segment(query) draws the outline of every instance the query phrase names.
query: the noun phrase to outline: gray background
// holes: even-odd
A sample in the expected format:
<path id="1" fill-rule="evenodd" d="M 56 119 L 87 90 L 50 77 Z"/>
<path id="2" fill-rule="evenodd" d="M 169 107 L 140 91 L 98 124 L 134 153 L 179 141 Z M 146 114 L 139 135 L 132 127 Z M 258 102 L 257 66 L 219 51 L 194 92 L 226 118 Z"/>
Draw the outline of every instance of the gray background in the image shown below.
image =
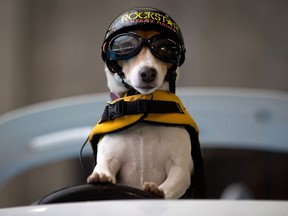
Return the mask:
<path id="1" fill-rule="evenodd" d="M 27 105 L 53 99 L 77 95 L 107 91 L 103 65 L 100 55 L 100 49 L 105 32 L 113 18 L 128 8 L 142 5 L 153 6 L 165 11 L 174 18 L 181 28 L 185 40 L 187 51 L 186 60 L 181 70 L 182 74 L 178 82 L 178 86 L 205 86 L 238 87 L 287 91 L 288 51 L 288 1 L 284 0 L 156 0 L 118 0 L 112 1 L 80 0 L 0 0 L 0 114 Z M 76 165 L 80 170 L 78 160 L 72 161 L 57 162 L 20 175 L 11 181 L 1 192 L 0 206 L 7 206 L 28 204 L 47 193 L 67 185 L 67 180 L 79 182 L 80 173 L 75 173 Z M 52 178 L 47 180 L 47 175 Z"/>
<path id="2" fill-rule="evenodd" d="M 288 0 L 183 0 L 179 1 L 155 0 L 123 0 L 119 1 L 73 0 L 0 0 L 0 114 L 25 105 L 62 97 L 107 91 L 103 69 L 103 63 L 100 56 L 100 49 L 106 29 L 114 17 L 128 8 L 141 5 L 145 5 L 157 7 L 165 11 L 173 17 L 180 26 L 184 36 L 187 50 L 186 60 L 182 68 L 182 75 L 178 82 L 178 86 L 223 86 L 273 89 L 287 91 L 288 47 L 287 43 L 288 35 Z"/>

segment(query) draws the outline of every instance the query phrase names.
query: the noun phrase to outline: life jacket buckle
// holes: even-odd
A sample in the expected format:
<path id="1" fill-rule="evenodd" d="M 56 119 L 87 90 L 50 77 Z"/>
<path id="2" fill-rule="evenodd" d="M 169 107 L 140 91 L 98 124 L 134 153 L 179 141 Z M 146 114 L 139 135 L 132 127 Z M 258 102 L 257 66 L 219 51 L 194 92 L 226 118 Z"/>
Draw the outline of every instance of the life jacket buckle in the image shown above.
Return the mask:
<path id="1" fill-rule="evenodd" d="M 108 105 L 108 120 L 112 120 L 119 117 L 123 116 L 124 112 L 124 100 L 120 100 L 115 103 L 111 104 Z"/>

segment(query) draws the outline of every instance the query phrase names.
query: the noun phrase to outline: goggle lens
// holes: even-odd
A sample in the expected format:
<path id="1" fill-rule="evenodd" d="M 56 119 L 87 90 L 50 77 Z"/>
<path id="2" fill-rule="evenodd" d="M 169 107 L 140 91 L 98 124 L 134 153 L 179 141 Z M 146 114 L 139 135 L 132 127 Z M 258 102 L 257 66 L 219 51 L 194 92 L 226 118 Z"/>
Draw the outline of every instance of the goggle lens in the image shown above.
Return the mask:
<path id="1" fill-rule="evenodd" d="M 119 55 L 125 55 L 130 53 L 136 49 L 139 45 L 139 40 L 135 37 L 131 35 L 120 35 L 120 36 L 113 39 L 110 44 L 110 50 L 116 54 Z"/>
<path id="2" fill-rule="evenodd" d="M 154 40 L 153 40 L 151 44 L 152 47 L 151 47 L 156 53 L 165 58 L 172 58 L 179 55 L 180 53 L 180 48 L 178 44 L 172 40 L 170 39 L 159 38 Z"/>

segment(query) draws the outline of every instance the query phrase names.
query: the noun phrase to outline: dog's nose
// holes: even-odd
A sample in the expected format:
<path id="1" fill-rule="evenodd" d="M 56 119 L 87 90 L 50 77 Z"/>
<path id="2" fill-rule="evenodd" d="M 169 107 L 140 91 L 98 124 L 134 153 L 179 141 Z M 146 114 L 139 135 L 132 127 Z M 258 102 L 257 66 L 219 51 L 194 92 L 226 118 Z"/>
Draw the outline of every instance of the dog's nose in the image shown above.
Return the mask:
<path id="1" fill-rule="evenodd" d="M 149 82 L 153 82 L 155 79 L 157 75 L 157 71 L 153 68 L 149 67 L 145 67 L 140 70 L 140 74 L 142 81 L 149 83 Z"/>

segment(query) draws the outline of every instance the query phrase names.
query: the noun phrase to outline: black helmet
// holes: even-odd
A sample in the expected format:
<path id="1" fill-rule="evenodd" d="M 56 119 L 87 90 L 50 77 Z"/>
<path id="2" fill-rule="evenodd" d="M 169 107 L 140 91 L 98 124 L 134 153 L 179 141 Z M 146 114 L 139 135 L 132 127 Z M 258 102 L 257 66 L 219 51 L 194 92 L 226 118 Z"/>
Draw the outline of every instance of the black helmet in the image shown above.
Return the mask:
<path id="1" fill-rule="evenodd" d="M 177 64 L 177 66 L 181 66 L 183 64 L 185 57 L 185 50 L 183 37 L 179 27 L 175 21 L 171 17 L 165 13 L 157 9 L 149 7 L 138 7 L 127 10 L 114 19 L 110 25 L 105 35 L 103 45 L 117 35 L 123 33 L 128 32 L 134 29 L 153 30 L 160 31 L 164 34 L 175 39 L 181 48 L 181 55 Z M 107 64 L 107 52 L 102 48 L 102 58 Z"/>

